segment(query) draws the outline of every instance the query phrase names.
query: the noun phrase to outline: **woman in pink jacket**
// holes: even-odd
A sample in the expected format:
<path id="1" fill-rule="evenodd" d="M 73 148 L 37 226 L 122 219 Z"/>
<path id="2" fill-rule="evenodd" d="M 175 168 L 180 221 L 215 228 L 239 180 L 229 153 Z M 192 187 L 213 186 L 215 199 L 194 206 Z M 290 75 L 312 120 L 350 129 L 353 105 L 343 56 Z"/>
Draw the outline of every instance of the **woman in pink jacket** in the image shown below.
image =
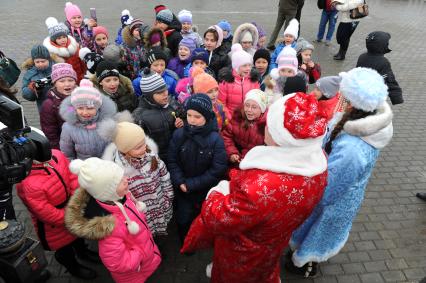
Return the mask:
<path id="1" fill-rule="evenodd" d="M 253 58 L 250 54 L 243 50 L 241 45 L 237 43 L 233 45 L 231 51 L 232 69 L 226 68 L 222 69 L 219 73 L 219 81 L 221 82 L 219 86 L 219 99 L 228 109 L 232 114 L 234 110 L 242 105 L 244 101 L 246 93 L 252 89 L 259 89 L 260 87 L 258 80 L 259 79 L 259 75 L 255 69 L 252 69 L 253 63 Z"/>
<path id="2" fill-rule="evenodd" d="M 146 208 L 144 203 L 136 201 L 128 189 L 127 179 L 124 175 L 124 170 L 118 165 L 111 161 L 107 161 L 96 158 L 89 158 L 84 161 L 76 159 L 71 162 L 70 168 L 73 173 L 77 174 L 80 187 L 71 199 L 66 209 L 65 222 L 68 229 L 74 234 L 88 239 L 99 240 L 99 254 L 102 261 L 116 282 L 135 283 L 145 282 L 157 268 L 161 261 L 160 252 L 155 244 L 143 213 Z"/>

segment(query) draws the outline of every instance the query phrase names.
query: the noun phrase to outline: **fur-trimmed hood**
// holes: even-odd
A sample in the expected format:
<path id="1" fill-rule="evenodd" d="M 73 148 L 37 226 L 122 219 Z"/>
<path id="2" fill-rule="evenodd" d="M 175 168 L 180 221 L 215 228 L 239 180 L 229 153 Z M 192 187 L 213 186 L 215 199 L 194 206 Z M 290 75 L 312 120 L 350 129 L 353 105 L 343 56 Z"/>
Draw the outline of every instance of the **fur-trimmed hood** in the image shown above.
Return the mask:
<path id="1" fill-rule="evenodd" d="M 63 120 L 75 126 L 80 125 L 75 109 L 71 103 L 71 96 L 66 97 L 60 105 L 59 113 Z M 105 95 L 102 95 L 102 105 L 98 110 L 99 114 L 97 122 L 102 121 L 109 117 L 112 117 L 117 111 L 117 107 L 115 102 Z"/>
<path id="2" fill-rule="evenodd" d="M 344 126 L 344 131 L 351 135 L 358 136 L 366 142 L 372 146 L 378 149 L 384 148 L 391 141 L 393 134 L 393 127 L 392 122 L 393 114 L 391 109 L 387 102 L 384 102 L 377 110 L 376 114 L 368 116 L 364 118 L 357 120 L 347 121 Z"/>
<path id="3" fill-rule="evenodd" d="M 57 55 L 64 58 L 68 58 L 74 55 L 79 49 L 79 45 L 75 39 L 71 36 L 68 35 L 68 46 L 66 47 L 62 47 L 58 45 L 50 40 L 50 37 L 46 37 L 43 42 L 43 45 L 47 48 L 49 52 Z"/>
<path id="4" fill-rule="evenodd" d="M 50 66 L 57 63 L 64 63 L 65 61 L 64 59 L 55 54 L 51 53 L 50 54 Z M 35 66 L 34 61 L 31 57 L 29 58 L 28 58 L 22 63 L 21 68 L 27 70 L 28 70 Z"/>
<path id="5" fill-rule="evenodd" d="M 130 31 L 129 26 L 127 26 L 122 29 L 122 38 L 123 42 L 126 46 L 130 48 L 134 48 L 137 46 L 138 42 L 131 34 Z M 140 42 L 143 43 L 142 39 Z"/>
<path id="6" fill-rule="evenodd" d="M 257 29 L 253 24 L 249 23 L 242 23 L 235 31 L 233 37 L 232 44 L 239 43 L 241 44 L 241 39 L 244 33 L 247 31 L 251 33 L 253 40 L 253 48 L 256 48 L 259 38 L 258 30 Z"/>
<path id="7" fill-rule="evenodd" d="M 234 71 L 233 69 L 229 67 L 226 67 L 219 70 L 218 77 L 218 82 L 220 82 L 224 81 L 230 83 L 236 82 L 235 81 L 235 76 L 238 76 Z M 256 82 L 259 81 L 260 74 L 258 72 L 255 68 L 252 68 L 250 74 L 250 79 L 252 82 Z"/>
<path id="8" fill-rule="evenodd" d="M 158 33 L 160 34 L 160 41 L 162 49 L 167 48 L 167 41 L 166 37 L 164 33 L 161 29 L 153 27 L 149 31 L 144 37 L 144 39 L 145 45 L 147 50 L 149 50 L 153 47 L 152 46 L 150 42 L 150 39 L 153 34 Z"/>
<path id="9" fill-rule="evenodd" d="M 93 240 L 100 240 L 110 235 L 114 229 L 115 225 L 115 215 L 99 216 L 89 219 L 84 216 L 85 210 L 91 197 L 83 188 L 78 188 L 70 199 L 65 210 L 65 225 L 70 232 L 78 237 Z"/>

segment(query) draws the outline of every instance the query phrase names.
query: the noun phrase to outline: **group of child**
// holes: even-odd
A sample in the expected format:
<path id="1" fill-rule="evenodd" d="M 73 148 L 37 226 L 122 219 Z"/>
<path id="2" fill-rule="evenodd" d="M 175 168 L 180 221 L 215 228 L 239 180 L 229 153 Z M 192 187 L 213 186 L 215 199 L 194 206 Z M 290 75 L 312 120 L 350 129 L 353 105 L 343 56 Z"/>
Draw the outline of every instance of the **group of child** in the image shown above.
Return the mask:
<path id="1" fill-rule="evenodd" d="M 93 18 L 85 22 L 77 5 L 67 2 L 65 6 L 66 24 L 50 17 L 45 21 L 50 35 L 42 43 L 31 48 L 31 58 L 24 64 L 29 68 L 24 76 L 22 94 L 25 99 L 38 102 L 41 128 L 52 146 L 52 160 L 35 160 L 29 177 L 18 186 L 18 193 L 31 212 L 36 230 L 46 249 L 55 250 L 55 257 L 74 277 L 94 279 L 97 272 L 77 262 L 75 258 L 87 259 L 90 252 L 85 246 L 83 239 L 99 240 L 99 257 L 117 282 L 144 282 L 160 265 L 162 245 L 174 209 L 180 239 L 183 244 L 194 219 L 207 209 L 204 204 L 208 192 L 222 180 L 234 177 L 233 169 L 242 168 L 243 160 L 252 160 L 251 150 L 265 144 L 283 147 L 291 145 L 298 147 L 294 141 L 281 142 L 289 133 L 272 134 L 275 120 L 269 121 L 269 109 L 278 103 L 285 103 L 282 97 L 291 95 L 292 111 L 288 114 L 295 126 L 282 123 L 296 139 L 323 137 L 324 125 L 339 112 L 345 112 L 344 102 L 349 101 L 355 107 L 371 114 L 386 97 L 381 97 L 375 108 L 365 108 L 350 88 L 340 93 L 342 76 L 321 77 L 321 67 L 311 59 L 315 47 L 306 40 L 298 37 L 298 22 L 294 18 L 285 30 L 283 40 L 271 55 L 264 47 L 266 36 L 262 28 L 255 23 L 243 23 L 232 33 L 231 25 L 224 20 L 208 28 L 201 37 L 194 29 L 191 11 L 183 10 L 176 16 L 163 5 L 155 6 L 156 20 L 152 28 L 139 19 L 133 19 L 128 10 L 122 12 L 120 28 L 115 43 L 110 43 L 110 33 Z M 392 103 L 402 103 L 402 95 L 387 61 L 382 55 L 387 52 L 390 35 L 381 32 L 367 39 L 367 48 L 372 40 L 384 40 L 383 47 L 375 50 L 387 68 L 385 82 L 394 86 Z M 313 180 L 323 185 L 317 190 L 317 201 L 309 203 L 310 211 L 320 199 L 320 192 L 325 186 L 324 175 Z M 308 112 L 317 113 L 305 124 L 296 122 Z M 360 118 L 358 111 L 351 111 L 353 117 L 343 116 L 342 122 Z M 217 280 L 222 265 L 217 264 L 212 266 Z M 304 176 L 305 171 L 300 169 L 289 173 Z M 309 84 L 314 84 L 314 92 L 307 94 Z M 336 139 L 337 131 L 331 131 L 331 140 Z M 256 167 L 274 171 L 274 166 Z M 296 260 L 298 266 L 306 265 L 304 260 Z M 341 130 L 345 124 L 341 122 L 334 127 Z M 342 79 L 356 80 L 356 74 Z M 283 164 L 282 169 L 298 164 Z M 303 243 L 299 239 L 295 246 L 300 248 Z M 371 159 L 377 158 L 378 151 L 374 151 Z M 323 174 L 325 169 L 310 175 Z M 359 65 L 367 59 L 360 58 Z M 264 154 L 274 154 L 268 149 Z M 292 231 L 298 226 L 292 223 Z"/>

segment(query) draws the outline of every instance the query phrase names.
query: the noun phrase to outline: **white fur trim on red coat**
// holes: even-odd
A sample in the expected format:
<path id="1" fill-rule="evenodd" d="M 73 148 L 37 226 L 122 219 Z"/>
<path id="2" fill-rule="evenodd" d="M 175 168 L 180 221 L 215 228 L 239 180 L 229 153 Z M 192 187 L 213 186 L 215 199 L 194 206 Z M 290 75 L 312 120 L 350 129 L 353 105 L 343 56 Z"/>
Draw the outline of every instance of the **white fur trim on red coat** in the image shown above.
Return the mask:
<path id="1" fill-rule="evenodd" d="M 71 36 L 68 36 L 69 44 L 67 47 L 58 47 L 52 44 L 50 37 L 46 37 L 43 42 L 43 45 L 47 48 L 49 52 L 57 55 L 64 58 L 68 58 L 74 55 L 79 49 L 79 45 L 75 39 Z"/>

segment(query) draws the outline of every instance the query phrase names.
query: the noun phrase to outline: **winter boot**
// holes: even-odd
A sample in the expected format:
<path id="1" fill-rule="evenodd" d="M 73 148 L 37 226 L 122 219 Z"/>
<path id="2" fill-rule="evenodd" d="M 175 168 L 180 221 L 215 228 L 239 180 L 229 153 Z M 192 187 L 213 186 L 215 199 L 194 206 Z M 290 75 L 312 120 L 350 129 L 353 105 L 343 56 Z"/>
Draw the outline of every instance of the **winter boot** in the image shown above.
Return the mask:
<path id="1" fill-rule="evenodd" d="M 97 277 L 97 273 L 93 270 L 78 263 L 76 259 L 74 254 L 66 254 L 55 252 L 55 258 L 58 262 L 59 263 L 64 266 L 71 275 L 78 278 L 86 280 L 91 280 L 96 278 Z"/>
<path id="2" fill-rule="evenodd" d="M 309 262 L 304 265 L 305 266 L 299 267 L 295 266 L 292 260 L 287 262 L 285 266 L 288 271 L 294 274 L 301 275 L 305 278 L 313 278 L 317 276 L 318 270 L 318 263 L 316 262 Z"/>
<path id="3" fill-rule="evenodd" d="M 416 196 L 420 199 L 426 201 L 426 193 L 417 193 Z"/>
<path id="4" fill-rule="evenodd" d="M 346 50 L 345 50 L 340 47 L 338 53 L 335 55 L 333 57 L 334 60 L 344 60 L 345 58 Z"/>
<path id="5" fill-rule="evenodd" d="M 40 273 L 38 277 L 34 279 L 34 282 L 37 283 L 45 283 L 49 278 L 50 280 L 51 275 L 50 271 L 46 269 L 43 269 Z"/>

